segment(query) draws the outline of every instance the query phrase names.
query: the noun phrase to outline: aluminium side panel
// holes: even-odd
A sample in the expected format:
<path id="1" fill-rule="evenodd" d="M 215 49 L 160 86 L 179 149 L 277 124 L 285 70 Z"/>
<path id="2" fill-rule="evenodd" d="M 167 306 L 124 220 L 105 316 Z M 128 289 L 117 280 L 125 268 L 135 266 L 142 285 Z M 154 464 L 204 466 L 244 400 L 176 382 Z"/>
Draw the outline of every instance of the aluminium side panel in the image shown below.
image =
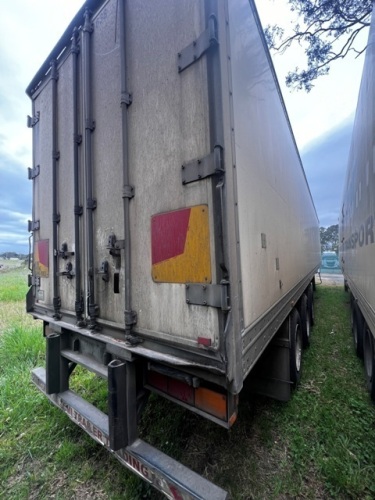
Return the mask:
<path id="1" fill-rule="evenodd" d="M 241 391 L 243 385 L 242 354 L 242 341 L 241 337 L 243 312 L 242 303 L 242 296 L 241 269 L 239 255 L 239 245 L 238 206 L 236 168 L 232 80 L 230 34 L 231 27 L 229 21 L 228 1 L 224 1 L 217 4 L 218 25 L 220 52 L 220 71 L 221 99 L 223 130 L 222 129 L 224 147 L 223 154 L 225 169 L 225 175 L 223 185 L 223 197 L 225 209 L 223 216 L 223 235 L 224 261 L 228 270 L 230 286 L 230 309 L 225 326 L 225 346 L 227 379 L 231 381 L 229 389 L 232 393 L 237 394 Z"/>
<path id="2" fill-rule="evenodd" d="M 375 247 L 374 228 L 375 206 L 375 126 L 374 115 L 375 93 L 375 75 L 374 71 L 375 57 L 375 17 L 372 18 L 357 106 L 349 155 L 340 221 L 340 259 L 344 275 L 354 296 L 359 302 L 362 311 L 371 330 L 375 335 Z"/>
<path id="3" fill-rule="evenodd" d="M 242 328 L 244 348 L 251 346 L 256 334 L 255 325 L 260 318 L 268 317 L 271 323 L 275 306 L 293 294 L 301 284 L 312 278 L 320 262 L 320 253 L 318 220 L 277 81 L 254 4 L 245 0 L 228 0 L 232 78 L 235 162 L 237 181 L 239 238 L 240 246 L 240 260 L 243 306 Z M 244 370 L 248 371 L 252 362 L 245 362 Z M 259 351 L 248 358 L 256 361 Z"/>

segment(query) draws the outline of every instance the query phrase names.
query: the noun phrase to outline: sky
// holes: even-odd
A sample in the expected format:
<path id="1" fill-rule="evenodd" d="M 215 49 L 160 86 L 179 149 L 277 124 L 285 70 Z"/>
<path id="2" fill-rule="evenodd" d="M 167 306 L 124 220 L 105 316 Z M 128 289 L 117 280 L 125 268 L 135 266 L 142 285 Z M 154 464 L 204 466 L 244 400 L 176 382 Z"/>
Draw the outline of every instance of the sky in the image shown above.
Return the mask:
<path id="1" fill-rule="evenodd" d="M 31 217 L 31 182 L 27 178 L 27 168 L 32 166 L 31 131 L 26 125 L 26 116 L 31 113 L 31 103 L 24 91 L 84 1 L 78 0 L 13 0 L 2 3 L 0 21 L 0 246 L 0 254 L 8 250 L 26 254 L 29 248 L 27 222 Z M 291 91 L 285 87 L 284 81 L 288 71 L 304 63 L 303 48 L 273 55 L 274 64 L 319 217 L 321 226 L 325 227 L 337 223 L 352 127 L 364 57 L 356 59 L 350 57 L 332 66 L 330 75 L 319 79 L 311 93 Z M 256 3 L 263 25 L 277 23 L 288 27 L 294 20 L 285 0 L 258 0 Z"/>
<path id="2" fill-rule="evenodd" d="M 336 62 L 332 65 L 328 76 L 323 76 L 315 81 L 315 86 L 309 94 L 304 91 L 292 91 L 285 86 L 285 76 L 297 66 L 305 67 L 305 59 L 303 47 L 294 47 L 283 54 L 277 53 L 271 54 L 288 113 L 317 211 L 321 227 L 326 227 L 338 223 L 353 124 L 364 60 L 364 54 L 357 58 L 350 54 L 344 59 Z M 291 26 L 295 25 L 297 19 L 290 10 L 285 0 L 255 0 L 262 23 L 264 27 L 268 24 L 281 24 L 289 33 Z M 359 44 L 362 49 L 367 45 L 368 30 L 363 30 Z"/>

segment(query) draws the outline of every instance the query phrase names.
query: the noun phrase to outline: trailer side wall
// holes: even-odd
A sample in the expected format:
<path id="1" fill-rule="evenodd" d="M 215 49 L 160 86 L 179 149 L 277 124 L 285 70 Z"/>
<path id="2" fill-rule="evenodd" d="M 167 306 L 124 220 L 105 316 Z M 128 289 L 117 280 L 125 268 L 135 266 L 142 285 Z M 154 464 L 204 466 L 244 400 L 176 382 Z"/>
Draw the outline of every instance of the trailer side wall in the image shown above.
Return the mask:
<path id="1" fill-rule="evenodd" d="M 352 138 L 346 175 L 340 219 L 340 258 L 345 278 L 353 294 L 358 301 L 363 314 L 371 330 L 375 335 L 375 239 L 374 235 L 375 201 L 375 164 L 374 160 L 375 148 L 375 125 L 374 114 L 375 92 L 375 76 L 374 72 L 375 58 L 375 19 L 373 15 L 366 53 L 353 130 Z"/>
<path id="2" fill-rule="evenodd" d="M 232 89 L 233 93 L 234 149 L 234 160 L 237 184 L 236 189 L 238 198 L 239 254 L 243 305 L 241 323 L 245 348 L 255 339 L 255 324 L 262 318 L 268 315 L 268 324 L 276 314 L 275 307 L 296 290 L 308 277 L 312 277 L 320 262 L 320 252 L 318 220 L 275 73 L 253 3 L 245 0 L 228 1 L 229 7 Z M 257 352 L 243 365 L 246 372 L 257 357 Z M 259 351 L 259 344 L 253 348 Z"/>

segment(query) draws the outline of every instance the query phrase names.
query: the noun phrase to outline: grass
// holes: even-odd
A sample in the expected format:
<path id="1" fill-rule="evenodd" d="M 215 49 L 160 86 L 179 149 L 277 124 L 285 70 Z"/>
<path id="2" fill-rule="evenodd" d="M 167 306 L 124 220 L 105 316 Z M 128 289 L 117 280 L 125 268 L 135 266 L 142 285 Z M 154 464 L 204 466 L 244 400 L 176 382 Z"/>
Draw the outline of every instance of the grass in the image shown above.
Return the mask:
<path id="1" fill-rule="evenodd" d="M 0 302 L 10 302 L 23 301 L 27 290 L 27 279 L 26 266 L 20 261 L 13 261 L 0 259 L 0 271 L 1 275 L 0 288 Z"/>
<path id="2" fill-rule="evenodd" d="M 229 491 L 233 499 L 340 498 L 370 499 L 375 497 L 375 410 L 365 389 L 363 366 L 354 353 L 350 331 L 348 296 L 341 287 L 320 287 L 316 293 L 316 324 L 312 334 L 311 347 L 304 352 L 303 373 L 300 386 L 288 403 L 280 403 L 241 392 L 239 418 L 229 432 L 159 397 L 153 396 L 142 417 L 140 432 L 144 439 Z M 0 269 L 0 497 L 10 499 L 84 498 L 101 499 L 118 499 L 159 498 L 157 493 L 128 471 L 51 404 L 30 382 L 30 369 L 44 364 L 44 344 L 40 322 L 34 321 L 24 314 L 24 296 L 27 289 L 25 268 Z M 73 386 L 104 408 L 106 395 L 105 384 L 83 370 L 76 370 Z"/>
<path id="3" fill-rule="evenodd" d="M 280 436 L 277 449 L 284 448 L 287 452 L 287 459 L 282 468 L 282 481 L 277 479 L 275 493 L 313 496 L 309 482 L 312 481 L 324 497 L 343 498 L 375 498 L 375 443 L 374 408 L 365 389 L 362 363 L 354 356 L 349 324 L 349 314 L 348 297 L 341 288 L 319 288 L 318 293 L 316 320 L 312 345 L 305 357 L 304 374 L 301 386 L 289 403 L 278 410 L 271 418 Z"/>
<path id="4" fill-rule="evenodd" d="M 341 288 L 320 287 L 317 292 L 316 311 L 316 324 L 314 328 L 311 347 L 305 352 L 303 377 L 300 385 L 289 404 L 271 403 L 265 412 L 260 406 L 262 421 L 255 421 L 255 427 L 260 427 L 260 439 L 270 449 L 266 460 L 272 464 L 267 486 L 261 495 L 277 498 L 286 496 L 314 498 L 375 498 L 375 445 L 374 408 L 365 389 L 362 363 L 354 355 L 350 333 L 348 297 Z M 234 496 L 241 498 L 241 491 L 234 485 Z"/>

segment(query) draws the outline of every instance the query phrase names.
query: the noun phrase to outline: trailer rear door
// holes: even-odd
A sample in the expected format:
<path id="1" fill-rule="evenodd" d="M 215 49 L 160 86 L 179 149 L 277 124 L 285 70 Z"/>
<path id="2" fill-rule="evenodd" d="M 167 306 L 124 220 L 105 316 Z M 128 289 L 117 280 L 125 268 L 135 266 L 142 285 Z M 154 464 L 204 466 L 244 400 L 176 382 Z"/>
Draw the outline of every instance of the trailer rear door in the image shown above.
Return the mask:
<path id="1" fill-rule="evenodd" d="M 75 19 L 77 40 L 68 35 L 66 46 L 55 62 L 56 75 L 46 74 L 33 94 L 34 112 L 41 117 L 34 129 L 34 163 L 40 165 L 40 175 L 34 179 L 34 219 L 40 221 L 40 228 L 33 227 L 35 244 L 34 276 L 38 276 L 34 296 L 35 306 L 73 321 L 79 307 L 90 326 L 123 332 L 126 316 L 135 334 L 183 346 L 219 348 L 220 312 L 225 301 L 221 281 L 223 277 L 220 250 L 220 175 L 211 175 L 220 170 L 222 145 L 218 144 L 213 127 L 212 102 L 209 104 L 210 65 L 218 47 L 215 43 L 215 27 L 205 11 L 205 4 L 198 0 L 127 1 L 124 13 L 120 1 L 94 2 L 96 9 Z M 129 201 L 129 227 L 124 220 L 124 198 Z M 124 182 L 124 161 L 128 166 L 128 182 Z M 125 16 L 125 32 L 122 31 L 121 17 Z M 75 116 L 78 121 L 77 132 L 74 126 Z M 132 308 L 127 309 L 126 296 Z"/>

